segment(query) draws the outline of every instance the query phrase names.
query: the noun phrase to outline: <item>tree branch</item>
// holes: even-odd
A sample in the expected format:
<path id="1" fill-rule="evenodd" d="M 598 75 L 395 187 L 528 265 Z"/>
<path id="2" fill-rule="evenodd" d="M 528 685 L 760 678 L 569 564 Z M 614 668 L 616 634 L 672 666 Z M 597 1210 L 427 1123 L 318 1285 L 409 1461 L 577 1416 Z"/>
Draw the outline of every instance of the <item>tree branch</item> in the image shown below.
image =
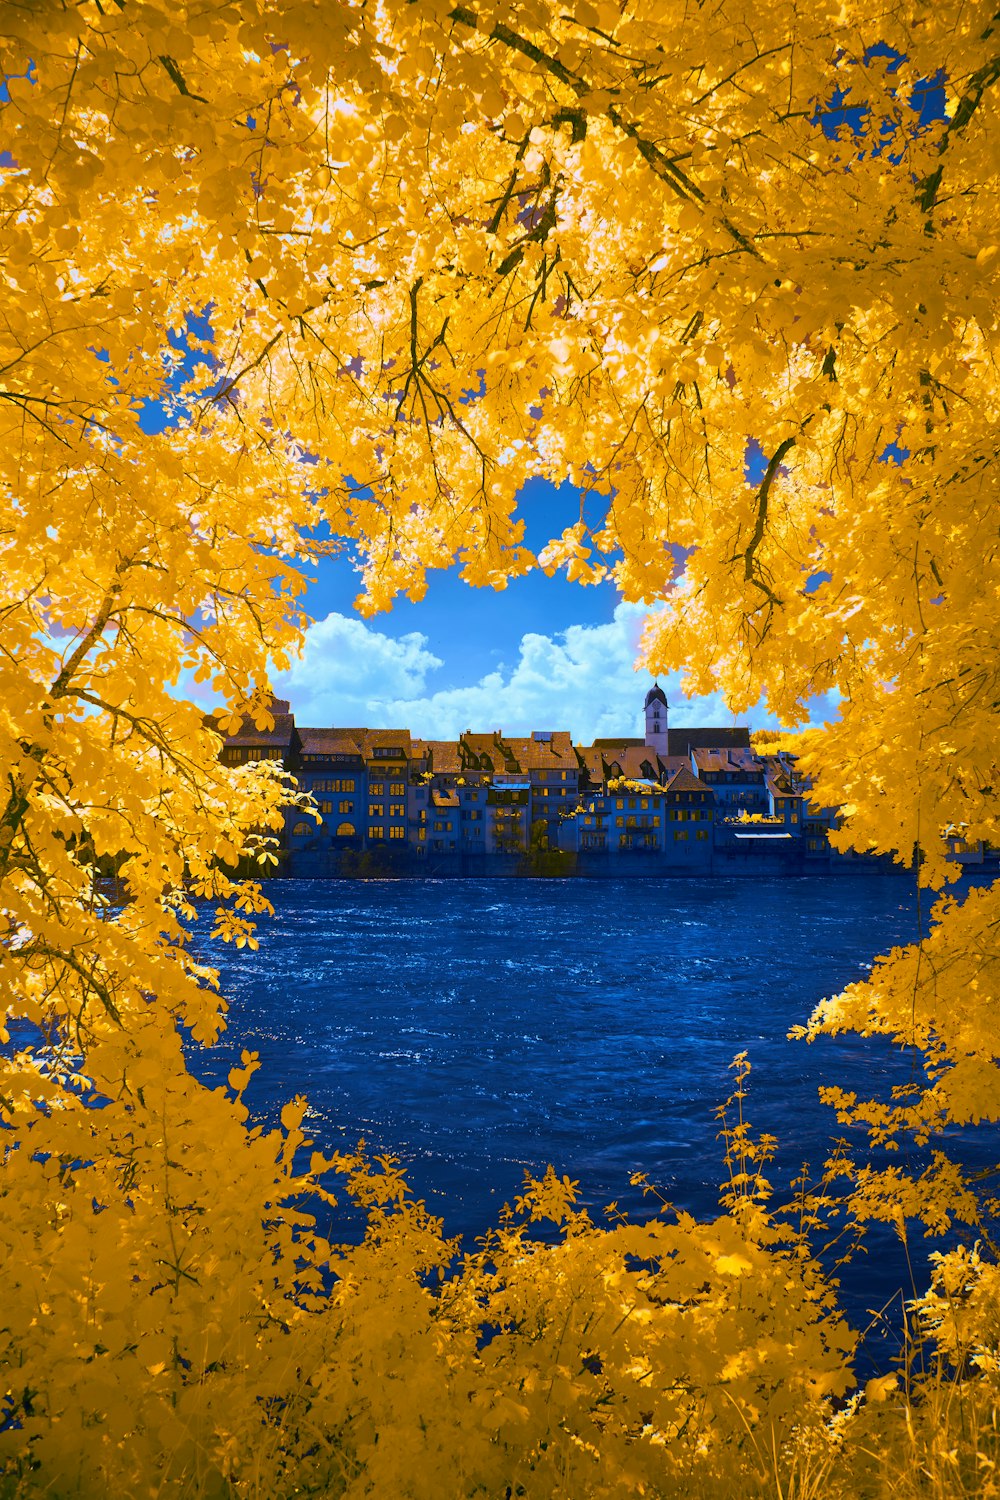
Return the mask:
<path id="1" fill-rule="evenodd" d="M 36 767 L 29 775 L 9 773 L 9 792 L 7 802 L 0 819 L 0 878 L 6 873 L 16 836 L 29 806 L 29 794 L 46 754 L 46 747 L 35 742 L 21 745 L 25 755 Z M 100 637 L 109 622 L 121 592 L 123 574 L 132 566 L 132 559 L 120 559 L 114 577 L 91 625 L 54 680 L 47 694 L 47 700 L 56 700 L 66 695 L 70 683 L 81 663 Z M 43 706 L 43 719 L 47 726 L 52 715 Z"/>
<path id="2" fill-rule="evenodd" d="M 971 120 L 979 106 L 986 91 L 995 85 L 1000 78 L 1000 55 L 992 58 L 972 75 L 953 115 L 946 127 L 939 145 L 939 152 L 943 155 L 947 150 L 953 135 L 964 130 Z M 934 170 L 918 184 L 920 191 L 918 202 L 922 212 L 929 215 L 935 206 L 943 175 L 944 165 L 943 159 Z M 998 12 L 982 35 L 981 40 L 989 39 L 1000 16 Z M 932 227 L 929 220 L 925 226 L 925 232 L 932 233 Z"/>
<path id="3" fill-rule="evenodd" d="M 783 440 L 770 459 L 758 492 L 758 510 L 754 531 L 749 544 L 743 553 L 745 566 L 744 578 L 766 593 L 772 603 L 782 603 L 758 576 L 755 565 L 756 553 L 765 535 L 770 487 L 784 458 L 797 441 L 794 436 Z"/>
<path id="4" fill-rule="evenodd" d="M 695 202 L 707 208 L 711 206 L 703 190 L 657 146 L 643 135 L 635 124 L 625 118 L 613 103 L 605 112 L 617 129 L 634 141 L 640 154 L 656 175 L 684 202 Z M 489 34 L 489 39 L 520 53 L 555 77 L 581 99 L 594 91 L 588 83 L 573 73 L 559 60 L 499 21 Z M 764 258 L 754 244 L 724 215 L 720 215 L 719 222 L 742 250 L 759 260 Z M 478 31 L 478 16 L 465 6 L 457 6 L 448 15 L 457 24 Z M 574 138 L 579 128 L 578 123 L 574 128 Z M 573 123 L 572 115 L 566 114 L 567 118 Z"/>
<path id="5" fill-rule="evenodd" d="M 194 93 L 189 89 L 182 73 L 176 61 L 168 55 L 160 55 L 158 60 L 176 87 L 179 93 L 188 98 L 205 103 L 209 102 L 203 96 Z"/>

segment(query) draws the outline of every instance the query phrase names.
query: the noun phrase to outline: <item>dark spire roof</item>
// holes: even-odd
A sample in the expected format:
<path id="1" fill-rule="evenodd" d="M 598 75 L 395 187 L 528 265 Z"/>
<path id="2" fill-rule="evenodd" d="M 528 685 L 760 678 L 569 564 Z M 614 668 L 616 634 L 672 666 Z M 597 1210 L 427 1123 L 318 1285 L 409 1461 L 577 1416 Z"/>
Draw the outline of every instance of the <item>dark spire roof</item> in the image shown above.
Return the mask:
<path id="1" fill-rule="evenodd" d="M 648 692 L 645 699 L 644 707 L 648 708 L 650 704 L 656 701 L 661 702 L 666 708 L 667 704 L 666 695 L 657 682 Z"/>

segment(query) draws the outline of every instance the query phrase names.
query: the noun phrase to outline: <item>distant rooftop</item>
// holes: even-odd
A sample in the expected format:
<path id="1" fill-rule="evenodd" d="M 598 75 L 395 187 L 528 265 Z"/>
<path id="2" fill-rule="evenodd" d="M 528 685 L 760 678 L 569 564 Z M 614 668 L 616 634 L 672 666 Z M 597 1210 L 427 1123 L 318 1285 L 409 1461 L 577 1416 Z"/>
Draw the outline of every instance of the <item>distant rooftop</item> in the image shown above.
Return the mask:
<path id="1" fill-rule="evenodd" d="M 680 726 L 668 729 L 668 754 L 673 755 L 683 755 L 694 749 L 750 749 L 750 730 L 746 727 L 724 728 L 688 726 Z"/>

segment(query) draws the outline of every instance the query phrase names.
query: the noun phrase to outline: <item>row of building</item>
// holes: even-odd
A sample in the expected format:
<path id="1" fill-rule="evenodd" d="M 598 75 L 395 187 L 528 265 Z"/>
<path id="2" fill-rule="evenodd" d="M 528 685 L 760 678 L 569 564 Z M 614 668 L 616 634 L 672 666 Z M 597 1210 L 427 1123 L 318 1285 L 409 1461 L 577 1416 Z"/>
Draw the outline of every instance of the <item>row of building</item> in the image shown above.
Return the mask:
<path id="1" fill-rule="evenodd" d="M 258 730 L 246 719 L 238 733 L 225 735 L 222 760 L 232 766 L 260 759 L 278 759 L 313 799 L 318 817 L 298 811 L 288 816 L 282 840 L 280 873 L 309 878 L 354 874 L 413 873 L 432 875 L 509 873 L 584 874 L 715 873 L 767 868 L 795 871 L 858 866 L 858 857 L 836 854 L 827 838 L 836 813 L 811 804 L 808 785 L 787 752 L 753 749 L 747 728 L 669 728 L 667 699 L 658 684 L 645 696 L 645 738 L 599 739 L 588 746 L 574 745 L 568 731 L 536 731 L 526 737 L 468 731 L 455 740 L 421 740 L 400 729 L 298 727 L 287 701 L 272 701 L 273 729 Z"/>

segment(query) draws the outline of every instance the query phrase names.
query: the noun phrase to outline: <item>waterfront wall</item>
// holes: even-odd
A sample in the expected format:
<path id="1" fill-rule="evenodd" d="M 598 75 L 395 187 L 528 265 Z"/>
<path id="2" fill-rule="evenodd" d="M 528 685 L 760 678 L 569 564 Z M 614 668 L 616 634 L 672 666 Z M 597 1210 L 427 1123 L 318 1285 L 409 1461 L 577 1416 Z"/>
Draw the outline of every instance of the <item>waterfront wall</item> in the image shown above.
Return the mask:
<path id="1" fill-rule="evenodd" d="M 293 852 L 284 858 L 276 874 L 287 878 L 311 880 L 392 879 L 576 878 L 588 880 L 615 879 L 683 878 L 698 881 L 723 877 L 800 876 L 838 874 L 905 873 L 888 857 L 838 855 L 835 851 L 809 856 L 798 844 L 778 850 L 757 851 L 720 848 L 696 866 L 653 851 L 584 851 L 556 860 L 533 859 L 521 854 L 486 854 L 457 851 L 422 857 L 409 850 L 348 853 L 331 852 L 313 853 Z"/>

